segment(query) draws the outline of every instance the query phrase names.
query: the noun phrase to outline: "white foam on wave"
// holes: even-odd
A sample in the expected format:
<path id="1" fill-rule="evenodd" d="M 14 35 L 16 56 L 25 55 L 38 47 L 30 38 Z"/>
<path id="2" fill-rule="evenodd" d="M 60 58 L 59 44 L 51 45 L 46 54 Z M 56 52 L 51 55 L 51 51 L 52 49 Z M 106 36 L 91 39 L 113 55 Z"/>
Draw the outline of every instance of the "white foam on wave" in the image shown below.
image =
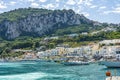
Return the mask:
<path id="1" fill-rule="evenodd" d="M 30 73 L 22 74 L 14 75 L 10 75 L 0 76 L 0 80 L 34 80 L 45 77 L 48 75 L 46 73 L 38 72 L 35 73 Z"/>
<path id="2" fill-rule="evenodd" d="M 34 73 L 28 73 L 24 74 L 10 75 L 0 76 L 0 80 L 34 80 L 46 77 L 66 77 L 67 78 L 71 76 L 69 75 L 61 75 L 49 74 L 40 72 L 36 72 Z"/>
<path id="3" fill-rule="evenodd" d="M 0 67 L 21 67 L 23 65 L 16 63 L 0 63 Z"/>

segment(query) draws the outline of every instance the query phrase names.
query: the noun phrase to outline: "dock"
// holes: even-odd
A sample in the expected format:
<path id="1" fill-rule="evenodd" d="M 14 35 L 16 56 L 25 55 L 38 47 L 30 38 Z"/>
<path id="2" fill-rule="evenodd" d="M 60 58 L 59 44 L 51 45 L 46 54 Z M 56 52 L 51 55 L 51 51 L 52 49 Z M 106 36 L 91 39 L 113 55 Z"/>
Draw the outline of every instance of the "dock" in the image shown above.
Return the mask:
<path id="1" fill-rule="evenodd" d="M 111 77 L 107 77 L 106 80 L 120 80 L 120 76 L 113 76 Z"/>

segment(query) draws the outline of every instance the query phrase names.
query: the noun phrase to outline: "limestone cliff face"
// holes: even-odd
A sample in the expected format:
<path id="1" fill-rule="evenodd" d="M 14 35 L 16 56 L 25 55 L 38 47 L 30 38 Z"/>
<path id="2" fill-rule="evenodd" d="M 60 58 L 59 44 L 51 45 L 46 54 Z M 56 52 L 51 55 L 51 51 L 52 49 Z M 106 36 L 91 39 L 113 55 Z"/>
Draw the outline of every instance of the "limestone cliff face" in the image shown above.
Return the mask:
<path id="1" fill-rule="evenodd" d="M 27 16 L 24 18 L 19 19 L 16 21 L 3 20 L 0 24 L 0 36 L 4 36 L 7 39 L 13 39 L 20 36 L 24 36 L 28 35 L 35 36 L 42 36 L 42 35 L 51 33 L 51 32 L 56 30 L 57 29 L 65 27 L 64 25 L 70 26 L 71 25 L 79 25 L 84 23 L 88 24 L 92 24 L 93 22 L 90 20 L 86 18 L 82 15 L 76 14 L 74 11 L 70 10 L 55 10 L 55 11 L 45 14 L 34 14 L 36 13 Z"/>

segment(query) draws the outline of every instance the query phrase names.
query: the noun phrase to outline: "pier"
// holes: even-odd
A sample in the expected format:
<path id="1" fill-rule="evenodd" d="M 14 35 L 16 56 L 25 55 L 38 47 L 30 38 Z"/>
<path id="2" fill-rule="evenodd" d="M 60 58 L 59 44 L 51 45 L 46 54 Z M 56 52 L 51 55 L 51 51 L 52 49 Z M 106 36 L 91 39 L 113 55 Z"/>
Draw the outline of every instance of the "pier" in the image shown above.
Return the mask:
<path id="1" fill-rule="evenodd" d="M 120 76 L 110 76 L 112 77 L 107 77 L 106 80 L 120 80 Z"/>

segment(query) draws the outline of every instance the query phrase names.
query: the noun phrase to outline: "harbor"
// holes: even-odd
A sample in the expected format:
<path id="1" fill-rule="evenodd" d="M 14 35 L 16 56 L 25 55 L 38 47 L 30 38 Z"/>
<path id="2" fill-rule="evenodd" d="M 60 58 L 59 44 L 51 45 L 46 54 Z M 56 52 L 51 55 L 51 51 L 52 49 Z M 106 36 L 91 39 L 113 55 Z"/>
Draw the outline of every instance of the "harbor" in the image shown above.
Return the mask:
<path id="1" fill-rule="evenodd" d="M 19 77 L 19 80 L 28 80 L 31 75 L 33 75 L 33 77 L 31 77 L 31 80 L 58 80 L 56 79 L 63 80 L 119 80 L 120 76 L 120 45 L 117 43 L 120 43 L 120 40 L 118 39 L 114 39 L 116 40 L 104 40 L 97 43 L 94 43 L 87 45 L 73 48 L 68 46 L 69 45 L 60 45 L 53 49 L 43 50 L 45 51 L 38 50 L 34 51 L 30 50 L 26 50 L 18 49 L 12 50 L 12 52 L 21 52 L 24 54 L 20 57 L 11 57 L 1 58 L 0 61 L 0 71 L 1 69 L 0 76 L 0 80 L 18 80 Z M 108 71 L 110 71 L 112 75 L 108 76 L 107 76 L 104 74 Z"/>
<path id="2" fill-rule="evenodd" d="M 15 62 L 10 62 L 0 63 L 0 71 L 1 69 L 0 76 L 0 80 L 28 80 L 30 76 L 31 80 L 58 80 L 56 79 L 63 80 L 119 80 L 120 70 L 119 68 L 107 68 L 107 67 L 103 65 L 99 65 L 98 63 L 95 63 L 87 65 L 80 65 L 72 66 L 68 66 L 61 64 L 59 64 L 55 62 L 38 61 L 30 60 L 32 61 L 27 60 L 29 61 L 25 60 L 27 61 Z M 106 76 L 106 74 L 104 74 L 108 71 L 112 72 L 110 76 Z M 31 76 L 32 74 L 32 78 Z"/>
<path id="3" fill-rule="evenodd" d="M 105 74 L 108 70 L 110 70 L 114 77 L 114 69 L 109 69 L 105 66 L 104 65 L 100 65 L 97 63 L 86 65 L 68 66 L 61 64 L 60 64 L 53 62 L 46 62 L 30 61 L 23 61 L 21 62 L 12 62 L 0 63 L 0 71 L 1 69 L 0 76 L 0 80 L 28 80 L 30 78 L 32 80 L 58 80 L 56 79 L 63 80 L 105 80 L 107 78 Z M 120 74 L 120 69 L 116 69 L 118 77 Z"/>

